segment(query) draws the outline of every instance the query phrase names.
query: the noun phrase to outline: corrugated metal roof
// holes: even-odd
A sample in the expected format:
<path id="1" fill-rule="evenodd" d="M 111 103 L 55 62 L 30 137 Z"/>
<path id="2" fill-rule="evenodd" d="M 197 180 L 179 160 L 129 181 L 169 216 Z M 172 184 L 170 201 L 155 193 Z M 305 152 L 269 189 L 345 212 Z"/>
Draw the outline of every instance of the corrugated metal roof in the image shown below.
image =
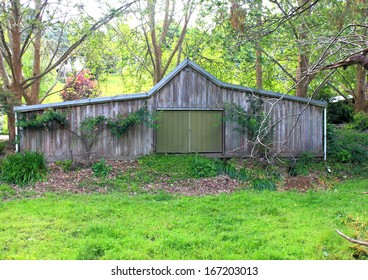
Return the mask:
<path id="1" fill-rule="evenodd" d="M 58 108 L 103 103 L 110 102 L 127 100 L 144 99 L 148 98 L 154 94 L 171 80 L 176 75 L 187 66 L 189 66 L 200 73 L 220 87 L 230 89 L 241 91 L 272 98 L 288 100 L 323 107 L 327 107 L 327 102 L 305 98 L 298 97 L 265 90 L 261 90 L 227 83 L 221 81 L 198 65 L 187 58 L 182 62 L 150 90 L 146 93 L 126 94 L 110 97 L 106 97 L 86 99 L 54 103 L 23 106 L 17 106 L 13 108 L 17 112 L 21 112 L 41 110 L 49 108 Z"/>

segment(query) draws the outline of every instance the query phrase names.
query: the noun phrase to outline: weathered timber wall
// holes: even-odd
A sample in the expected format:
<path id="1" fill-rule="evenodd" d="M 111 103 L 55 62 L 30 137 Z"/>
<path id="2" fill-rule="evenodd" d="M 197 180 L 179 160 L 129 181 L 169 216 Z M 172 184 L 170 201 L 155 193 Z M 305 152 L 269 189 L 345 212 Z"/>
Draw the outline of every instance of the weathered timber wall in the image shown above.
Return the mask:
<path id="1" fill-rule="evenodd" d="M 305 151 L 313 152 L 320 157 L 323 153 L 323 112 L 324 108 L 304 103 L 282 99 L 271 98 L 264 96 L 260 96 L 250 91 L 243 91 L 232 88 L 222 88 L 190 66 L 186 66 L 152 95 L 141 99 L 110 101 L 109 102 L 65 107 L 55 109 L 66 114 L 70 123 L 70 129 L 77 131 L 81 121 L 88 117 L 95 117 L 101 115 L 108 117 L 114 117 L 118 115 L 124 115 L 137 110 L 147 104 L 150 110 L 179 109 L 224 109 L 224 103 L 236 103 L 248 109 L 250 105 L 250 99 L 261 98 L 273 128 L 271 141 L 273 150 L 285 156 L 296 156 Z M 126 134 L 120 138 L 113 136 L 109 129 L 105 129 L 97 138 L 90 154 L 95 158 L 117 159 L 135 157 L 155 152 L 155 131 L 142 125 L 130 127 Z M 67 129 L 57 128 L 56 129 L 46 130 L 22 129 L 21 134 L 20 150 L 32 150 L 44 152 L 49 160 L 58 160 L 85 156 L 86 151 L 80 140 Z M 253 148 L 246 137 L 233 130 L 237 124 L 224 122 L 224 155 L 249 156 Z M 42 109 L 34 112 L 19 112 L 18 117 L 24 114 L 42 113 Z"/>
<path id="2" fill-rule="evenodd" d="M 49 160 L 55 160 L 68 159 L 72 157 L 77 158 L 84 158 L 87 152 L 80 139 L 69 130 L 72 130 L 78 133 L 78 128 L 82 120 L 88 117 L 94 117 L 102 115 L 108 118 L 120 115 L 126 115 L 139 109 L 144 106 L 144 100 L 130 100 L 123 102 L 112 102 L 100 104 L 70 107 L 58 109 L 56 110 L 63 113 L 67 116 L 69 123 L 68 129 L 56 127 L 55 129 L 24 129 L 21 133 L 21 139 L 20 146 L 21 150 L 30 150 L 44 152 Z M 103 130 L 98 135 L 91 150 L 91 156 L 96 159 L 101 158 L 113 159 L 134 157 L 150 153 L 153 149 L 153 131 L 143 125 L 137 125 L 129 128 L 127 132 L 123 136 L 119 138 L 111 134 L 110 130 L 107 128 Z M 28 112 L 22 114 L 33 114 Z M 41 111 L 36 113 L 43 113 Z"/>

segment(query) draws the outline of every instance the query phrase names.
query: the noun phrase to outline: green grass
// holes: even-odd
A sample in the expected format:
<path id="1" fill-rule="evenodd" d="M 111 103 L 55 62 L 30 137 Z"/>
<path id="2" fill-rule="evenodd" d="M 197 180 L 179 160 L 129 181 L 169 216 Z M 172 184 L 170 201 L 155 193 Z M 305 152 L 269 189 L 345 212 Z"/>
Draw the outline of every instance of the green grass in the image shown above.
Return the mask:
<path id="1" fill-rule="evenodd" d="M 173 196 L 165 193 L 130 196 L 123 193 L 116 193 L 85 195 L 63 195 L 49 194 L 45 197 L 34 199 L 20 199 L 0 203 L 0 259 L 244 259 L 353 259 L 354 250 L 351 244 L 333 232 L 337 228 L 349 235 L 359 238 L 367 238 L 367 236 L 355 236 L 356 232 L 366 233 L 367 227 L 367 196 L 360 193 L 367 191 L 368 180 L 356 180 L 343 183 L 328 191 L 300 193 L 294 192 L 242 191 L 229 195 L 194 197 L 185 197 Z M 10 191 L 3 185 L 3 191 Z"/>
<path id="2" fill-rule="evenodd" d="M 126 91 L 124 87 L 124 83 L 120 75 L 108 75 L 105 81 L 100 82 L 100 88 L 102 92 L 101 96 L 112 96 L 119 95 L 125 93 L 126 93 Z"/>
<path id="3" fill-rule="evenodd" d="M 119 75 L 108 75 L 105 80 L 101 81 L 100 83 L 101 97 L 110 96 L 114 96 L 126 93 L 126 91 L 124 87 L 124 83 Z M 49 103 L 62 102 L 62 100 L 59 94 L 60 93 L 57 93 L 47 97 L 43 103 Z M 54 90 L 54 91 L 58 91 L 63 89 L 64 84 L 62 83 L 58 83 Z"/>

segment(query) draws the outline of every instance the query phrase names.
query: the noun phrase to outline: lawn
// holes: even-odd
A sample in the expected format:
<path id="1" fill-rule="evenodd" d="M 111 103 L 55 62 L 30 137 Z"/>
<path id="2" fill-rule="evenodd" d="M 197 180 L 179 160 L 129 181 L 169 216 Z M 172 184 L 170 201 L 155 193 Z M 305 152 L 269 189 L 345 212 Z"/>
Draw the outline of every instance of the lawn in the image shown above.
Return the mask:
<path id="1" fill-rule="evenodd" d="M 99 87 L 101 91 L 101 93 L 100 97 L 110 96 L 114 96 L 126 93 L 126 88 L 125 90 L 124 84 L 121 77 L 118 75 L 108 75 L 105 80 L 101 82 Z M 62 102 L 62 100 L 59 93 L 57 93 L 50 96 L 45 99 L 44 104 L 49 103 Z M 58 83 L 54 90 L 57 91 L 61 91 L 64 85 L 63 83 Z"/>
<path id="2" fill-rule="evenodd" d="M 60 194 L 50 193 L 38 198 L 26 198 L 0 202 L 0 259 L 173 259 L 352 259 L 362 250 L 335 234 L 336 228 L 355 238 L 368 238 L 366 234 L 368 226 L 367 205 L 368 195 L 361 194 L 368 190 L 368 179 L 342 182 L 332 189 L 302 193 L 294 191 L 281 192 L 269 191 L 241 190 L 231 194 L 196 196 L 187 196 L 173 195 L 163 192 L 156 194 L 141 193 L 133 195 L 123 192 L 115 191 L 104 194 Z M 361 254 L 360 259 L 368 258 Z"/>

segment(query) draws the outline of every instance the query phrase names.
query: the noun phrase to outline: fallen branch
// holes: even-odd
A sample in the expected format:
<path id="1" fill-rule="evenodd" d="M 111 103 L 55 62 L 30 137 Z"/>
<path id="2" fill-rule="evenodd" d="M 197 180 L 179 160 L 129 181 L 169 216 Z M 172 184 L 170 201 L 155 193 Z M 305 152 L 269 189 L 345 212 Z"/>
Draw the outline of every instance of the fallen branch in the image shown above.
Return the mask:
<path id="1" fill-rule="evenodd" d="M 363 241 L 354 239 L 344 234 L 340 231 L 336 229 L 336 232 L 341 236 L 350 242 L 364 246 L 367 246 L 368 248 L 368 242 Z"/>
<path id="2" fill-rule="evenodd" d="M 364 192 L 361 194 L 368 194 L 368 192 Z"/>

